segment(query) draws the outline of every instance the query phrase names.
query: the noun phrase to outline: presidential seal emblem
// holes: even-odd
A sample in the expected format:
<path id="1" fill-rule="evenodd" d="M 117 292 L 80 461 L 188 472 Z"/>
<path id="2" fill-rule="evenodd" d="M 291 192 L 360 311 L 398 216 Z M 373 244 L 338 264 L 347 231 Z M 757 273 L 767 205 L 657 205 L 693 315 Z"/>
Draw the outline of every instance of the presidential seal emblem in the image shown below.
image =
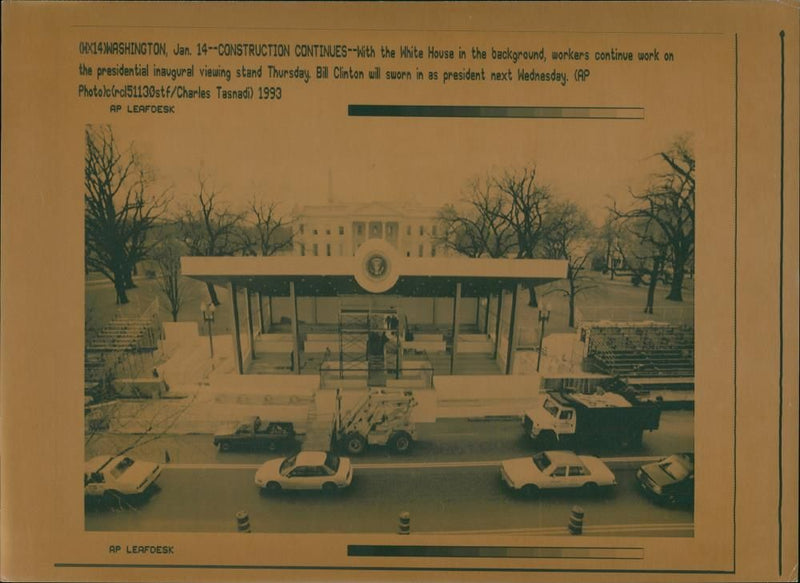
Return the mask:
<path id="1" fill-rule="evenodd" d="M 366 272 L 372 277 L 378 279 L 383 278 L 387 273 L 388 266 L 386 257 L 378 253 L 376 253 L 369 256 L 366 263 Z"/>
<path id="2" fill-rule="evenodd" d="M 372 293 L 383 293 L 392 288 L 398 280 L 399 274 L 396 268 L 397 264 L 395 249 L 388 243 L 382 240 L 370 240 L 361 246 L 356 253 L 356 271 L 354 275 L 357 283 L 365 290 Z"/>

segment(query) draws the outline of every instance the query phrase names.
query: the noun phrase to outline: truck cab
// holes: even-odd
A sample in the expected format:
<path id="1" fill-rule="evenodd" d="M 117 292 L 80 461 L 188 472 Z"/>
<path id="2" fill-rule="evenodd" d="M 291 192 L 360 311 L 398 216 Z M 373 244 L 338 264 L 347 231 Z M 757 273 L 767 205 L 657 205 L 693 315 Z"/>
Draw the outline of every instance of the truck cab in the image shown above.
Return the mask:
<path id="1" fill-rule="evenodd" d="M 534 439 L 545 438 L 549 435 L 553 438 L 563 435 L 570 435 L 575 433 L 576 427 L 576 412 L 574 408 L 564 403 L 559 402 L 554 396 L 547 396 L 540 407 L 525 411 L 523 418 L 523 424 L 527 435 Z"/>

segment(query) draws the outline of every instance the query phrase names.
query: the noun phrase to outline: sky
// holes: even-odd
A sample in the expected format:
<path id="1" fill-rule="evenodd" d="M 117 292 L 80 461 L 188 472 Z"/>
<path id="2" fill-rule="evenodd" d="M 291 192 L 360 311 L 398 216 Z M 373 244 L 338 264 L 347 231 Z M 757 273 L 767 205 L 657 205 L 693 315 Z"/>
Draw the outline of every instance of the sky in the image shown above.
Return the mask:
<path id="1" fill-rule="evenodd" d="M 202 129 L 171 135 L 169 131 L 140 132 L 114 127 L 116 136 L 122 145 L 132 142 L 156 171 L 162 184 L 172 186 L 176 202 L 186 200 L 196 191 L 198 173 L 206 174 L 223 199 L 242 206 L 254 195 L 282 202 L 285 209 L 297 205 L 326 203 L 332 195 L 333 201 L 365 201 L 406 202 L 438 206 L 464 197 L 471 179 L 484 175 L 500 176 L 504 171 L 536 166 L 538 179 L 560 197 L 580 203 L 596 223 L 601 221 L 613 197 L 624 205 L 630 199 L 628 191 L 642 188 L 659 165 L 654 155 L 669 145 L 679 131 L 648 132 L 647 127 L 630 121 L 508 120 L 401 120 L 399 124 L 384 120 L 349 120 L 344 117 L 333 141 L 312 139 L 302 132 L 283 134 L 279 141 L 259 127 L 213 126 L 213 138 L 205 138 Z"/>
<path id="2" fill-rule="evenodd" d="M 281 102 L 179 102 L 175 116 L 123 116 L 113 126 L 120 143 L 134 143 L 157 171 L 163 183 L 172 185 L 176 201 L 185 200 L 197 189 L 197 173 L 204 172 L 226 200 L 241 206 L 254 195 L 282 202 L 286 211 L 297 205 L 325 203 L 331 194 L 335 201 L 405 201 L 437 206 L 463 198 L 470 179 L 535 164 L 538 178 L 558 196 L 581 204 L 597 224 L 601 223 L 613 198 L 623 205 L 630 201 L 629 190 L 639 191 L 661 167 L 655 155 L 681 134 L 693 133 L 696 145 L 708 147 L 714 128 L 731 126 L 732 97 L 729 74 L 720 75 L 712 58 L 707 64 L 694 62 L 690 66 L 630 64 L 595 69 L 600 79 L 585 88 L 576 84 L 530 87 L 517 83 L 500 92 L 488 84 L 448 86 L 367 81 L 344 83 L 286 85 Z M 645 113 L 643 120 L 493 119 L 444 119 L 347 117 L 348 103 L 510 105 L 643 106 Z M 678 57 L 689 54 L 694 38 L 671 39 Z M 698 152 L 698 173 L 702 173 L 702 153 Z M 717 48 L 723 53 L 729 49 L 721 40 Z"/>

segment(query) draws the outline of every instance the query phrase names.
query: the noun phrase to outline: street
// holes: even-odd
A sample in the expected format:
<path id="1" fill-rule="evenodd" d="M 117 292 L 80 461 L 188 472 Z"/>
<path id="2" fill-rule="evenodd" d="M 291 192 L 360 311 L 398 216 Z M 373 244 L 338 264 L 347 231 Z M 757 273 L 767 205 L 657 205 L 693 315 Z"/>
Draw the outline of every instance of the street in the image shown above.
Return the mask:
<path id="1" fill-rule="evenodd" d="M 459 532 L 567 534 L 566 527 L 572 506 L 579 503 L 585 511 L 585 532 L 609 535 L 656 536 L 692 536 L 692 509 L 661 507 L 643 497 L 638 490 L 632 464 L 617 464 L 624 469 L 614 469 L 619 485 L 611 492 L 594 497 L 568 492 L 548 492 L 533 500 L 508 491 L 499 478 L 498 464 L 501 459 L 530 455 L 532 449 L 517 419 L 449 419 L 419 426 L 415 450 L 407 456 L 390 456 L 384 448 L 371 447 L 365 455 L 354 459 L 355 477 L 350 488 L 332 495 L 310 492 L 283 492 L 278 495 L 263 495 L 252 481 L 257 467 L 267 459 L 281 455 L 258 452 L 218 452 L 209 435 L 167 435 L 130 451 L 131 456 L 163 463 L 164 470 L 155 492 L 148 498 L 120 505 L 86 504 L 86 530 L 117 531 L 231 532 L 236 528 L 235 513 L 247 511 L 253 532 L 317 532 L 388 533 L 396 531 L 399 512 L 411 512 L 412 532 L 441 533 Z M 648 458 L 693 449 L 693 413 L 689 411 L 665 411 L 658 430 L 645 434 L 642 448 L 620 452 L 590 452 L 610 459 L 624 457 Z M 98 435 L 87 447 L 87 457 L 119 450 L 137 438 L 130 435 Z"/>
<path id="2" fill-rule="evenodd" d="M 571 509 L 576 503 L 584 508 L 587 533 L 604 526 L 610 534 L 645 536 L 692 536 L 692 510 L 661 507 L 644 498 L 637 490 L 634 471 L 616 471 L 618 483 L 616 491 L 591 497 L 575 492 L 546 492 L 536 499 L 529 499 L 507 490 L 502 483 L 496 466 L 394 468 L 387 464 L 370 464 L 365 468 L 357 463 L 352 487 L 331 495 L 315 492 L 282 492 L 276 495 L 262 494 L 252 481 L 256 467 L 243 468 L 232 465 L 209 468 L 167 467 L 159 480 L 160 489 L 148 499 L 124 509 L 90 508 L 86 514 L 86 529 L 120 531 L 232 532 L 236 530 L 235 513 L 247 511 L 253 532 L 311 533 L 315 532 L 390 533 L 396 531 L 399 512 L 410 512 L 412 532 L 439 533 L 461 532 L 508 533 L 534 533 L 548 528 L 547 534 L 566 534 Z"/>
<path id="3" fill-rule="evenodd" d="M 532 451 L 532 444 L 525 438 L 519 418 L 501 419 L 443 419 L 436 422 L 417 425 L 417 439 L 412 453 L 403 460 L 420 462 L 443 461 L 474 461 L 503 459 L 525 455 Z M 129 452 L 135 457 L 156 462 L 164 462 L 168 453 L 171 462 L 191 464 L 204 463 L 261 463 L 271 456 L 262 452 L 231 451 L 222 453 L 214 446 L 211 434 L 144 436 L 120 434 L 95 433 L 86 446 L 86 458 L 120 451 L 139 439 L 144 443 Z M 651 432 L 645 432 L 642 447 L 623 451 L 585 450 L 580 452 L 603 456 L 658 456 L 677 452 L 694 450 L 693 411 L 663 411 L 659 429 Z M 375 463 L 397 461 L 385 448 L 373 447 L 357 460 Z"/>

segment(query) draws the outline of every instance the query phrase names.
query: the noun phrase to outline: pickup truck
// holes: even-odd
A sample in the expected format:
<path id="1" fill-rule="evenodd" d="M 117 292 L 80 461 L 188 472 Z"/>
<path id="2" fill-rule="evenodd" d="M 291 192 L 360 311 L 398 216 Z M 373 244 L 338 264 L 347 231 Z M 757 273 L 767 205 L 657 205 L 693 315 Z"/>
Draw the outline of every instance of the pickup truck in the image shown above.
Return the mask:
<path id="1" fill-rule="evenodd" d="M 295 434 L 293 424 L 289 422 L 272 422 L 262 421 L 260 417 L 254 416 L 233 424 L 224 426 L 217 430 L 214 436 L 214 445 L 219 447 L 220 451 L 228 451 L 235 448 L 250 449 L 265 449 L 269 451 L 273 451 L 294 442 Z"/>

